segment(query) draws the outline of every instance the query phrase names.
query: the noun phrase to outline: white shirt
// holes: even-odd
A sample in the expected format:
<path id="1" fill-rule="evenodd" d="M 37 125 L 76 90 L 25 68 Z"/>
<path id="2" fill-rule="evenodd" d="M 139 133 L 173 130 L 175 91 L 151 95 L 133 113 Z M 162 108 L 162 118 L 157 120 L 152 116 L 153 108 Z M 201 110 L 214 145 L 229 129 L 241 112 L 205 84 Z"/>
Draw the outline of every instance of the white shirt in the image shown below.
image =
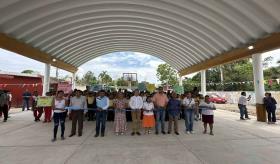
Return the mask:
<path id="1" fill-rule="evenodd" d="M 56 99 L 55 100 L 55 107 L 54 112 L 55 113 L 61 113 L 66 111 L 59 110 L 55 110 L 56 109 L 64 109 L 65 107 L 65 99 L 60 100 L 60 101 Z"/>
<path id="2" fill-rule="evenodd" d="M 129 105 L 132 110 L 138 109 L 141 109 L 143 106 L 143 100 L 141 96 L 133 96 L 130 98 Z"/>
<path id="3" fill-rule="evenodd" d="M 246 97 L 242 95 L 239 99 L 238 104 L 245 105 L 247 105 L 247 98 Z"/>
<path id="4" fill-rule="evenodd" d="M 151 101 L 151 103 L 145 102 L 143 106 L 143 108 L 144 110 L 148 110 L 149 111 L 145 111 L 142 113 L 145 115 L 150 116 L 154 115 L 153 111 L 154 107 L 154 105 Z"/>
<path id="5" fill-rule="evenodd" d="M 184 104 L 182 105 L 188 109 L 193 109 L 195 105 L 195 100 L 193 98 L 189 98 L 185 97 L 183 100 L 182 104 Z"/>
<path id="6" fill-rule="evenodd" d="M 199 108 L 202 109 L 202 114 L 205 115 L 214 115 L 214 110 L 216 109 L 215 105 L 211 102 L 209 104 L 203 101 L 203 102 L 200 103 Z"/>

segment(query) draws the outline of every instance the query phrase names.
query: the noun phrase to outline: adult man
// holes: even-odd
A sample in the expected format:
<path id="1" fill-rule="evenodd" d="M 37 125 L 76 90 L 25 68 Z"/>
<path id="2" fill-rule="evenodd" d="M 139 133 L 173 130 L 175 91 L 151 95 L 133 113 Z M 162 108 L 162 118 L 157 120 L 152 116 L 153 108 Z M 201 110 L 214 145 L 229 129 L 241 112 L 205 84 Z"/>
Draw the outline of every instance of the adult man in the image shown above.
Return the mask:
<path id="1" fill-rule="evenodd" d="M 27 110 L 31 110 L 29 108 L 29 102 L 31 95 L 32 97 L 31 93 L 27 90 L 29 89 L 26 89 L 22 96 L 23 98 L 23 104 L 22 111 L 24 111 L 26 106 Z"/>
<path id="2" fill-rule="evenodd" d="M 105 133 L 106 123 L 107 115 L 107 111 L 109 107 L 109 99 L 106 95 L 105 97 L 105 92 L 106 91 L 102 90 L 99 92 L 99 96 L 96 99 L 96 104 L 97 108 L 96 115 L 96 133 L 94 137 L 98 137 L 100 132 L 100 125 L 101 127 L 101 137 L 104 137 Z"/>
<path id="3" fill-rule="evenodd" d="M 158 135 L 159 132 L 158 132 L 160 124 L 161 124 L 161 130 L 162 134 L 166 134 L 165 129 L 165 112 L 168 101 L 168 99 L 166 95 L 163 91 L 163 88 L 159 86 L 158 93 L 155 94 L 152 99 L 154 103 L 156 111 L 156 134 Z"/>
<path id="4" fill-rule="evenodd" d="M 4 120 L 2 121 L 6 122 L 8 118 L 8 105 L 9 99 L 6 92 L 1 90 L 0 91 L 0 112 L 3 112 L 4 116 Z"/>
<path id="5" fill-rule="evenodd" d="M 129 105 L 132 111 L 131 111 L 133 126 L 133 130 L 131 134 L 132 136 L 136 134 L 139 135 L 141 135 L 140 130 L 140 124 L 141 114 L 141 110 L 143 106 L 143 101 L 142 97 L 141 97 L 138 89 L 137 88 L 134 92 L 134 96 L 131 97 L 129 103 Z"/>
<path id="6" fill-rule="evenodd" d="M 246 120 L 244 119 L 244 115 L 245 113 L 245 118 L 247 119 L 251 119 L 248 117 L 248 113 L 246 105 L 247 105 L 247 101 L 250 101 L 251 97 L 250 95 L 247 99 L 246 96 L 246 92 L 241 92 L 241 97 L 240 97 L 238 102 L 238 106 L 240 110 L 240 119 L 242 120 Z"/>
<path id="7" fill-rule="evenodd" d="M 195 101 L 192 97 L 191 93 L 189 91 L 186 95 L 186 96 L 183 100 L 184 112 L 185 123 L 186 131 L 187 134 L 193 133 L 193 126 L 195 110 Z"/>
<path id="8" fill-rule="evenodd" d="M 174 92 L 172 92 L 172 94 L 171 98 L 168 103 L 167 106 L 168 113 L 169 117 L 168 132 L 168 134 L 170 134 L 172 130 L 172 123 L 174 120 L 174 131 L 176 135 L 179 135 L 178 128 L 178 121 L 180 114 L 180 110 L 181 104 L 180 100 L 177 99 L 177 94 Z"/>
<path id="9" fill-rule="evenodd" d="M 70 104 L 71 110 L 70 110 L 72 118 L 72 128 L 71 133 L 69 137 L 71 137 L 75 135 L 76 133 L 76 125 L 78 121 L 78 135 L 79 137 L 82 136 L 83 124 L 83 120 L 84 112 L 88 111 L 87 110 L 87 104 L 86 99 L 83 95 L 82 97 L 82 92 L 81 90 L 77 90 L 75 93 L 75 96 L 70 99 Z"/>

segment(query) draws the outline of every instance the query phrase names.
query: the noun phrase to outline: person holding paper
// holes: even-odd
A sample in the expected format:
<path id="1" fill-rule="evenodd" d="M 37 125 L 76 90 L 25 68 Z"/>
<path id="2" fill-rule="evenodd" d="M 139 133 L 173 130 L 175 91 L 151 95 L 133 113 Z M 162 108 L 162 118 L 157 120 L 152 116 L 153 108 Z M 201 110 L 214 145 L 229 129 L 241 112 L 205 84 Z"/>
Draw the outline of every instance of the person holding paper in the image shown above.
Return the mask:
<path id="1" fill-rule="evenodd" d="M 107 114 L 107 110 L 109 106 L 109 99 L 106 95 L 105 97 L 105 92 L 104 90 L 100 90 L 99 95 L 96 99 L 97 108 L 96 117 L 96 133 L 94 137 L 98 137 L 100 132 L 100 125 L 101 127 L 101 137 L 104 137 L 105 133 L 106 124 Z"/>
<path id="2" fill-rule="evenodd" d="M 72 120 L 72 125 L 71 134 L 68 136 L 70 137 L 74 136 L 76 133 L 76 125 L 78 121 L 78 135 L 79 137 L 82 136 L 83 126 L 83 122 L 84 112 L 88 111 L 87 110 L 87 102 L 85 97 L 83 95 L 82 97 L 82 92 L 81 90 L 77 90 L 75 93 L 75 96 L 70 99 L 70 106 L 69 111 L 71 112 Z"/>
<path id="3" fill-rule="evenodd" d="M 38 107 L 37 104 L 39 98 L 38 91 L 34 91 L 33 93 L 32 100 L 32 107 L 33 113 L 35 120 L 34 120 L 35 122 L 40 121 L 40 119 L 43 113 L 43 109 L 42 107 Z"/>
<path id="4" fill-rule="evenodd" d="M 207 94 L 205 97 L 205 101 L 200 103 L 198 107 L 202 109 L 202 120 L 204 124 L 204 132 L 202 133 L 206 134 L 207 132 L 207 124 L 209 124 L 210 130 L 210 135 L 214 135 L 213 131 L 214 117 L 214 110 L 216 110 L 216 109 L 215 105 L 211 102 L 209 101 L 209 97 Z"/>
<path id="5" fill-rule="evenodd" d="M 53 109 L 54 129 L 53 137 L 52 142 L 55 142 L 56 140 L 57 133 L 59 125 L 60 123 L 61 129 L 61 140 L 63 140 L 65 139 L 64 135 L 65 127 L 65 122 L 66 114 L 65 116 L 66 109 L 65 111 L 66 101 L 64 97 L 64 92 L 62 91 L 58 91 L 57 95 L 54 99 L 53 104 Z"/>

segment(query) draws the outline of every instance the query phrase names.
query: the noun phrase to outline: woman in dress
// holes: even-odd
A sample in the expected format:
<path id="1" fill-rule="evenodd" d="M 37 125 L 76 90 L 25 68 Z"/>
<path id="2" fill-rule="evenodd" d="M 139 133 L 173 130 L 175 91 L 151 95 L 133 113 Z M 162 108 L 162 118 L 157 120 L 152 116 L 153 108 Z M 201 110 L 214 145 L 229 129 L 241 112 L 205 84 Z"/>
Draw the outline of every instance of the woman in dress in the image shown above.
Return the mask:
<path id="1" fill-rule="evenodd" d="M 124 96 L 125 95 L 121 92 L 119 92 L 117 98 L 114 100 L 113 105 L 115 110 L 114 125 L 114 130 L 116 135 L 124 135 L 124 134 L 127 129 L 126 113 L 126 109 L 128 105 L 128 103 Z"/>

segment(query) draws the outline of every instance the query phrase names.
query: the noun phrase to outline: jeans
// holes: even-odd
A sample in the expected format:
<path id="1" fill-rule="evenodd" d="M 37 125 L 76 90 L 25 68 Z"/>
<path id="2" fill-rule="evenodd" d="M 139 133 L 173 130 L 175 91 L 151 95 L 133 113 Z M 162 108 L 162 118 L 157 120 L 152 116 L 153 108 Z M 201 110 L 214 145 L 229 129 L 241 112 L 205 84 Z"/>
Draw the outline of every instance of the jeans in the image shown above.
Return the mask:
<path id="1" fill-rule="evenodd" d="M 246 106 L 247 105 L 243 105 L 239 104 L 238 105 L 240 112 L 240 118 L 243 119 L 244 117 L 245 114 L 245 118 L 249 118 L 248 113 Z"/>
<path id="2" fill-rule="evenodd" d="M 165 131 L 165 109 L 161 108 L 157 108 L 156 111 L 156 132 L 158 132 L 160 124 L 161 124 L 161 131 Z"/>
<path id="3" fill-rule="evenodd" d="M 104 134 L 105 132 L 106 124 L 107 114 L 107 110 L 103 110 L 101 111 L 97 111 L 96 114 L 96 134 L 99 134 L 100 130 L 100 125 L 101 127 L 101 134 Z"/>
<path id="4" fill-rule="evenodd" d="M 25 109 L 26 106 L 28 111 L 29 109 L 29 100 L 23 99 L 23 104 L 22 111 L 26 110 Z"/>
<path id="5" fill-rule="evenodd" d="M 190 131 L 189 132 L 193 131 L 194 114 L 194 110 L 192 109 L 185 109 L 184 114 L 185 112 L 185 123 L 186 131 Z"/>
<path id="6" fill-rule="evenodd" d="M 268 117 L 268 122 L 276 122 L 276 112 L 275 114 L 276 110 L 276 107 L 268 107 L 270 108 L 265 108 L 267 109 Z"/>
<path id="7" fill-rule="evenodd" d="M 56 138 L 59 124 L 60 124 L 61 128 L 61 137 L 64 137 L 65 125 L 65 112 L 61 113 L 55 113 L 55 111 L 53 115 L 54 123 L 54 138 Z"/>

